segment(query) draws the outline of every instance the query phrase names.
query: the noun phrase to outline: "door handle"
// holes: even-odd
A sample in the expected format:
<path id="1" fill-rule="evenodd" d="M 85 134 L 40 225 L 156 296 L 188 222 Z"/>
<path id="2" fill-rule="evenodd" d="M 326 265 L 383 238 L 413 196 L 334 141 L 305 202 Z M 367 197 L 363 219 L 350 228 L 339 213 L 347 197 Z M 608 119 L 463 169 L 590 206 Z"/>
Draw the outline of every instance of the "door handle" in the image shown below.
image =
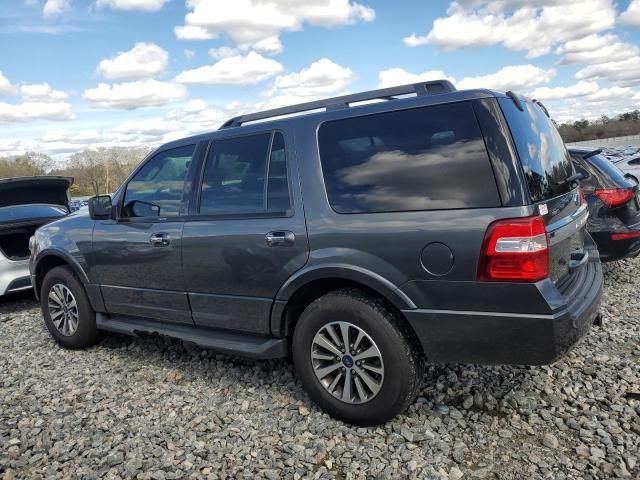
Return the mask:
<path id="1" fill-rule="evenodd" d="M 163 247 L 170 245 L 171 241 L 170 235 L 163 233 L 155 233 L 150 236 L 149 242 L 152 246 Z"/>
<path id="2" fill-rule="evenodd" d="M 266 234 L 265 237 L 268 246 L 289 246 L 295 244 L 295 236 L 293 232 L 289 231 L 273 231 Z"/>

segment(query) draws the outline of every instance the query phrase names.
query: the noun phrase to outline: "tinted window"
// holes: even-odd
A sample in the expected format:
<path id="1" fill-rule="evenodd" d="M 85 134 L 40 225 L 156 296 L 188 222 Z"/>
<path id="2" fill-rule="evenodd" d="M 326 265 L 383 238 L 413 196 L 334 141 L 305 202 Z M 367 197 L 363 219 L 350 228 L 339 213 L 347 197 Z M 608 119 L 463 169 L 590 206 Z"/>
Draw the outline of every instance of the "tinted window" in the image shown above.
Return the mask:
<path id="1" fill-rule="evenodd" d="M 272 213 L 287 212 L 290 208 L 290 198 L 285 151 L 284 136 L 277 131 L 274 136 L 270 158 L 267 191 L 267 211 Z"/>
<path id="2" fill-rule="evenodd" d="M 591 176 L 590 172 L 587 169 L 583 164 L 582 166 L 581 160 L 575 159 L 574 157 L 573 162 L 573 166 L 576 172 L 582 174 L 582 181 L 589 179 Z"/>
<path id="3" fill-rule="evenodd" d="M 203 180 L 200 205 L 200 214 L 228 214 L 261 213 L 265 212 L 264 197 L 265 176 L 271 133 L 262 134 L 214 141 L 212 142 L 206 162 Z"/>
<path id="4" fill-rule="evenodd" d="M 123 210 L 123 216 L 130 217 L 165 216 L 177 216 L 184 210 L 183 197 L 184 185 L 187 172 L 195 147 L 190 145 L 161 152 L 148 161 L 136 174 L 128 184 L 126 189 Z"/>
<path id="5" fill-rule="evenodd" d="M 374 212 L 491 207 L 500 205 L 494 177 L 482 137 L 470 103 L 466 102 L 371 115 L 328 122 L 322 125 L 319 132 L 319 144 L 322 167 L 329 201 L 334 210 L 341 213 Z"/>
<path id="6" fill-rule="evenodd" d="M 510 128 L 527 181 L 532 202 L 536 202 L 554 197 L 567 192 L 571 189 L 571 184 L 562 181 L 574 173 L 571 160 L 563 142 L 557 130 L 551 121 L 539 107 L 529 101 L 521 100 L 525 110 L 521 112 L 510 98 L 499 98 L 500 104 Z"/>

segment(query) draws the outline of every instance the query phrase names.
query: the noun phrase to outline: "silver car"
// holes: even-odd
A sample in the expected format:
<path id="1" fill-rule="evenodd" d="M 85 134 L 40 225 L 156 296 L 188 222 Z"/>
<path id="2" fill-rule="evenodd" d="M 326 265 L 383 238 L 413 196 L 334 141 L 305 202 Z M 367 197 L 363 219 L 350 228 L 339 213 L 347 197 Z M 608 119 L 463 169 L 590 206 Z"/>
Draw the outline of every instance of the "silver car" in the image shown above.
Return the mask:
<path id="1" fill-rule="evenodd" d="M 70 210 L 69 188 L 73 182 L 73 178 L 56 176 L 35 176 L 31 177 L 23 177 L 0 179 L 0 295 L 31 288 L 29 272 L 29 239 L 39 227 L 68 214 Z"/>

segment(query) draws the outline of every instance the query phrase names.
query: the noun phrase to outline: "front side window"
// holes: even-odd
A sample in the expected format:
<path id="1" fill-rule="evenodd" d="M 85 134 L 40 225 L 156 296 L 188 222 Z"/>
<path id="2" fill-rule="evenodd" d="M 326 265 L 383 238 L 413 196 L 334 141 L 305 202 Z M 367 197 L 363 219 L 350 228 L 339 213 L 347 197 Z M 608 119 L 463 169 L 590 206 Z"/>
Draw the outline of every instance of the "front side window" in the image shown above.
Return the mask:
<path id="1" fill-rule="evenodd" d="M 180 215 L 184 210 L 184 204 L 183 197 L 185 180 L 195 147 L 194 144 L 161 152 L 149 160 L 135 175 L 127 185 L 123 204 L 122 217 L 154 217 L 159 216 L 166 217 Z"/>
<path id="2" fill-rule="evenodd" d="M 318 134 L 321 163 L 329 202 L 333 209 L 340 213 L 359 213 L 488 207 L 500 206 L 500 201 L 488 154 L 471 103 L 461 102 L 371 115 L 327 122 L 321 126 Z"/>
<path id="3" fill-rule="evenodd" d="M 277 213 L 286 212 L 289 208 L 289 194 L 284 141 L 282 133 L 274 132 L 212 141 L 206 161 L 202 184 L 199 213 L 213 215 L 231 215 Z"/>

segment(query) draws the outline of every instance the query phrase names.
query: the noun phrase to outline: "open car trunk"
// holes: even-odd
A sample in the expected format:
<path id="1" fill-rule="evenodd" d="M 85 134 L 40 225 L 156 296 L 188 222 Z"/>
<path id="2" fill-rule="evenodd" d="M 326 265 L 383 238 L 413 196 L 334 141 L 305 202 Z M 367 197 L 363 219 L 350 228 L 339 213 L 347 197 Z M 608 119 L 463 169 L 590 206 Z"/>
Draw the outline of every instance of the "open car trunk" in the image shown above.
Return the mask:
<path id="1" fill-rule="evenodd" d="M 0 253 L 10 260 L 22 260 L 29 257 L 29 239 L 39 227 L 65 215 L 69 212 L 69 188 L 73 182 L 73 178 L 65 177 L 58 177 L 36 176 L 34 177 L 22 177 L 6 179 L 0 179 Z"/>

